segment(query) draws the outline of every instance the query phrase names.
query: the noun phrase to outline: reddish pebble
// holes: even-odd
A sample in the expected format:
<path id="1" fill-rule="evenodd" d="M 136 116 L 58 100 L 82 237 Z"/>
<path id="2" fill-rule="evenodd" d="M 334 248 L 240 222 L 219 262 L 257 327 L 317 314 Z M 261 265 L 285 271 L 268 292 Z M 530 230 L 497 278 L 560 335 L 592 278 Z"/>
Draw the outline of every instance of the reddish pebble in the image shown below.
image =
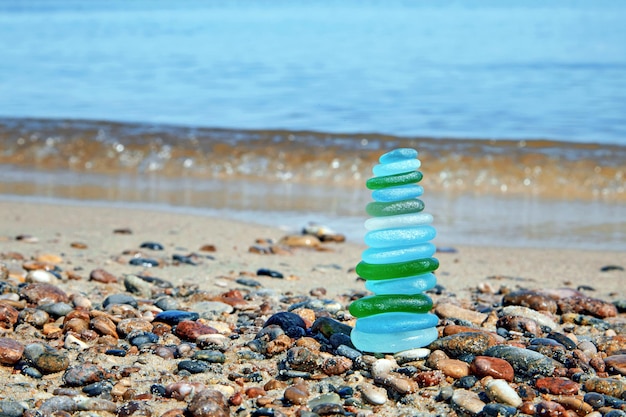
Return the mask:
<path id="1" fill-rule="evenodd" d="M 622 375 L 626 375 L 626 354 L 619 354 L 617 355 L 609 356 L 604 359 L 605 367 L 609 370 L 616 372 Z"/>
<path id="2" fill-rule="evenodd" d="M 175 329 L 175 333 L 180 337 L 187 340 L 194 341 L 201 335 L 218 333 L 216 329 L 202 323 L 195 321 L 187 320 L 179 322 Z"/>
<path id="3" fill-rule="evenodd" d="M 540 417 L 562 417 L 567 415 L 566 409 L 561 405 L 555 402 L 551 401 L 542 401 L 535 406 L 535 416 Z"/>
<path id="4" fill-rule="evenodd" d="M 291 386 L 287 388 L 284 392 L 284 398 L 290 403 L 296 405 L 302 405 L 306 404 L 308 397 L 308 393 L 305 386 L 298 385 L 294 385 L 296 386 Z"/>
<path id="5" fill-rule="evenodd" d="M 506 360 L 494 357 L 480 356 L 476 356 L 470 366 L 470 372 L 480 378 L 490 376 L 496 379 L 503 379 L 509 382 L 512 382 L 514 377 L 514 369 Z"/>
<path id="6" fill-rule="evenodd" d="M 556 395 L 573 395 L 578 394 L 579 388 L 579 384 L 566 378 L 552 377 L 544 377 L 536 380 L 535 384 L 536 388 L 542 391 L 550 393 Z"/>
<path id="7" fill-rule="evenodd" d="M 0 338 L 0 364 L 7 365 L 12 365 L 18 362 L 21 358 L 24 351 L 24 346 L 19 342 L 9 338 Z"/>
<path id="8" fill-rule="evenodd" d="M 17 322 L 19 315 L 18 310 L 4 303 L 0 303 L 0 329 L 12 329 Z"/>
<path id="9" fill-rule="evenodd" d="M 439 371 L 426 371 L 418 373 L 414 378 L 419 385 L 421 387 L 429 387 L 438 385 L 444 378 L 443 372 Z"/>
<path id="10" fill-rule="evenodd" d="M 69 303 L 69 297 L 64 291 L 54 285 L 43 283 L 33 283 L 25 286 L 20 289 L 19 294 L 28 301 L 34 304 L 41 305 L 60 302 Z"/>
<path id="11" fill-rule="evenodd" d="M 92 271 L 91 270 L 90 276 L 90 280 L 103 283 L 114 283 L 118 281 L 117 277 L 105 270 L 100 268 Z"/>
<path id="12" fill-rule="evenodd" d="M 266 390 L 260 387 L 250 387 L 245 390 L 246 397 L 251 398 L 255 398 L 260 397 L 266 395 Z"/>

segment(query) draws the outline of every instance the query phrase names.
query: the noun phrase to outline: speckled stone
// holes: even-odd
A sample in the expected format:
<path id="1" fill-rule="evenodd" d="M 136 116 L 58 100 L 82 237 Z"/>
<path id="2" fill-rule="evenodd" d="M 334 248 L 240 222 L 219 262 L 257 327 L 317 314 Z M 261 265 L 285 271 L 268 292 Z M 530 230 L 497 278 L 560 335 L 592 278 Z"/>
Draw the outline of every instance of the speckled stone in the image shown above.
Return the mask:
<path id="1" fill-rule="evenodd" d="M 618 398 L 622 398 L 622 397 L 626 391 L 626 382 L 618 379 L 612 378 L 601 378 L 595 377 L 591 378 L 584 383 L 584 387 L 586 391 L 591 391 L 600 393 L 612 396 Z"/>
<path id="2" fill-rule="evenodd" d="M 46 344 L 40 343 L 32 343 L 25 346 L 24 355 L 40 372 L 47 374 L 63 371 L 69 367 L 69 358 L 62 352 Z"/>
<path id="3" fill-rule="evenodd" d="M 535 385 L 539 390 L 543 392 L 547 392 L 551 394 L 560 395 L 573 395 L 578 394 L 580 388 L 579 384 L 571 380 L 566 378 L 556 377 L 544 377 L 536 380 Z"/>
<path id="4" fill-rule="evenodd" d="M 483 355 L 484 351 L 498 342 L 496 338 L 489 334 L 480 332 L 467 332 L 463 333 L 458 333 L 437 339 L 427 347 L 432 350 L 442 350 L 452 357 L 456 357 L 468 353 L 476 355 Z"/>
<path id="5" fill-rule="evenodd" d="M 506 345 L 497 345 L 489 348 L 484 352 L 485 356 L 497 357 L 505 360 L 511 364 L 515 371 L 516 375 L 530 377 L 538 374 L 551 376 L 556 368 L 556 363 L 551 359 L 537 352 L 527 349 Z"/>
<path id="6" fill-rule="evenodd" d="M 192 417 L 230 417 L 230 410 L 223 395 L 219 391 L 207 389 L 196 394 L 188 405 L 187 410 L 188 414 Z"/>
<path id="7" fill-rule="evenodd" d="M 558 306 L 562 313 L 575 313 L 589 315 L 600 318 L 615 317 L 617 314 L 617 307 L 609 302 L 593 298 L 582 296 L 575 296 L 566 298 L 558 300 Z"/>
<path id="8" fill-rule="evenodd" d="M 0 303 L 0 328 L 6 330 L 13 329 L 18 320 L 19 316 L 19 311 L 13 307 L 3 303 Z"/>
<path id="9" fill-rule="evenodd" d="M 605 366 L 609 369 L 622 375 L 626 375 L 626 354 L 620 354 L 618 355 L 609 356 L 604 359 Z"/>
<path id="10" fill-rule="evenodd" d="M 69 298 L 67 294 L 57 286 L 44 283 L 31 283 L 33 284 L 28 284 L 21 288 L 19 292 L 20 296 L 24 298 L 29 302 L 38 305 L 60 302 L 69 302 Z"/>
<path id="11" fill-rule="evenodd" d="M 12 365 L 18 362 L 22 357 L 24 350 L 24 345 L 17 341 L 10 338 L 4 337 L 0 337 L 0 364 L 7 365 Z"/>
<path id="12" fill-rule="evenodd" d="M 213 334 L 218 333 L 216 329 L 212 327 L 197 321 L 184 320 L 179 323 L 178 324 L 175 329 L 175 334 L 182 338 L 187 340 L 194 341 L 200 336 L 208 334 Z"/>
<path id="13" fill-rule="evenodd" d="M 63 379 L 66 385 L 71 386 L 83 386 L 101 381 L 105 375 L 104 369 L 98 365 L 91 363 L 85 363 L 75 366 L 69 367 L 63 375 Z"/>
<path id="14" fill-rule="evenodd" d="M 553 314 L 557 312 L 557 305 L 556 301 L 547 295 L 533 290 L 520 290 L 518 291 L 514 291 L 505 295 L 502 301 L 503 306 L 513 305 L 526 307 L 538 311 L 546 311 Z"/>

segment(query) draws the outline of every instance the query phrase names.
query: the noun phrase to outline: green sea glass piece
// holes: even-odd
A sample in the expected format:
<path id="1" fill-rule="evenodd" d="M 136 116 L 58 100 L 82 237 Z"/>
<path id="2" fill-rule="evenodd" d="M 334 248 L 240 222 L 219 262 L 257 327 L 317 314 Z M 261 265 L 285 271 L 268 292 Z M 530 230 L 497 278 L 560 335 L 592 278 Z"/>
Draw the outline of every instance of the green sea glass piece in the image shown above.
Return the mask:
<path id="1" fill-rule="evenodd" d="M 438 259 L 430 257 L 410 261 L 384 264 L 372 264 L 361 261 L 356 267 L 356 273 L 362 278 L 369 280 L 382 280 L 409 277 L 434 271 L 439 267 L 439 263 Z"/>
<path id="2" fill-rule="evenodd" d="M 366 181 L 366 187 L 371 190 L 379 189 L 396 186 L 411 184 L 419 182 L 423 178 L 423 174 L 419 171 L 414 171 L 406 173 L 371 178 Z"/>
<path id="3" fill-rule="evenodd" d="M 355 317 L 360 318 L 382 313 L 395 312 L 426 313 L 432 309 L 433 303 L 429 297 L 423 294 L 406 295 L 404 294 L 390 294 L 388 295 L 375 295 L 361 298 L 352 302 L 349 307 L 350 314 Z"/>
<path id="4" fill-rule="evenodd" d="M 373 217 L 380 217 L 404 214 L 421 212 L 424 209 L 425 205 L 422 200 L 416 198 L 414 199 L 404 200 L 393 202 L 372 202 L 367 204 L 366 209 L 367 214 Z"/>

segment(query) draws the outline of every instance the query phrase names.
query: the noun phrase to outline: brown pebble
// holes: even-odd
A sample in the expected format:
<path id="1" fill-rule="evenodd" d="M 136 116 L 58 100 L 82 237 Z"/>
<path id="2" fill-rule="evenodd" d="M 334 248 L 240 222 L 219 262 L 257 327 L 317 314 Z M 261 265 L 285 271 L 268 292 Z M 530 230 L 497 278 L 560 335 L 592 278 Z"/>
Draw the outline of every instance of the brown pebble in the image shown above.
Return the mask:
<path id="1" fill-rule="evenodd" d="M 103 315 L 92 318 L 90 322 L 90 326 L 100 334 L 110 336 L 118 339 L 119 337 L 116 330 L 116 326 L 114 322 L 109 318 Z"/>
<path id="2" fill-rule="evenodd" d="M 0 364 L 7 365 L 12 365 L 18 362 L 22 357 L 24 350 L 24 345 L 17 341 L 9 338 L 0 337 Z"/>
<path id="3" fill-rule="evenodd" d="M 617 335 L 613 336 L 601 336 L 595 339 L 595 345 L 600 352 L 605 352 L 609 356 L 620 354 L 626 352 L 626 335 Z"/>
<path id="4" fill-rule="evenodd" d="M 566 378 L 554 377 L 545 377 L 535 380 L 535 387 L 541 391 L 546 392 L 557 395 L 574 395 L 578 393 L 580 387 L 577 383 Z"/>
<path id="5" fill-rule="evenodd" d="M 90 274 L 89 279 L 93 281 L 104 283 L 114 283 L 118 281 L 118 278 L 104 269 L 99 268 L 90 272 Z"/>
<path id="6" fill-rule="evenodd" d="M 459 333 L 437 339 L 427 347 L 431 349 L 438 349 L 442 350 L 452 357 L 457 357 L 461 355 L 469 353 L 477 355 L 482 355 L 485 350 L 491 346 L 499 343 L 499 340 L 495 337 L 487 333 L 469 332 L 464 333 Z"/>
<path id="7" fill-rule="evenodd" d="M 34 260 L 30 260 L 32 261 L 27 261 L 22 264 L 22 268 L 28 271 L 42 270 L 49 271 L 53 270 L 57 267 L 55 265 L 51 263 L 38 261 Z"/>
<path id="8" fill-rule="evenodd" d="M 514 370 L 510 363 L 503 359 L 494 357 L 480 356 L 476 356 L 472 362 L 470 368 L 470 372 L 480 378 L 490 376 L 496 379 L 503 379 L 509 382 L 512 382 L 514 377 Z"/>
<path id="9" fill-rule="evenodd" d="M 582 296 L 575 296 L 559 299 L 557 303 L 559 308 L 563 314 L 568 313 L 575 313 L 587 315 L 590 315 L 601 318 L 613 317 L 617 316 L 617 307 L 611 303 L 598 299 Z"/>
<path id="10" fill-rule="evenodd" d="M 114 229 L 113 233 L 118 234 L 120 234 L 129 235 L 133 233 L 131 229 L 129 228 L 116 228 L 118 229 Z"/>
<path id="11" fill-rule="evenodd" d="M 177 324 L 175 330 L 175 334 L 180 337 L 187 340 L 191 341 L 195 341 L 199 336 L 207 334 L 214 334 L 219 332 L 216 329 L 210 326 L 204 324 L 200 322 L 188 320 L 184 320 Z"/>
<path id="12" fill-rule="evenodd" d="M 285 389 L 284 393 L 284 397 L 289 403 L 297 405 L 302 405 L 306 404 L 308 397 L 308 391 L 302 383 L 297 385 L 291 386 Z"/>
<path id="13" fill-rule="evenodd" d="M 626 354 L 618 354 L 620 355 L 615 355 L 604 358 L 604 362 L 607 369 L 613 372 L 616 372 L 622 375 L 626 375 Z"/>
<path id="14" fill-rule="evenodd" d="M 205 385 L 199 382 L 176 382 L 166 386 L 166 397 L 171 398 L 182 401 L 189 397 L 193 397 L 195 394 L 205 390 L 206 389 Z"/>
<path id="15" fill-rule="evenodd" d="M 587 380 L 584 385 L 586 391 L 591 391 L 609 395 L 614 397 L 621 398 L 626 391 L 626 382 L 618 379 L 612 378 L 602 378 L 594 377 Z"/>
<path id="16" fill-rule="evenodd" d="M 420 372 L 413 377 L 415 381 L 419 384 L 420 387 L 429 387 L 439 385 L 444 378 L 444 376 L 442 372 L 438 370 L 432 371 L 426 371 Z"/>
<path id="17" fill-rule="evenodd" d="M 270 379 L 263 387 L 263 389 L 267 391 L 271 391 L 273 390 L 285 388 L 286 384 L 284 382 L 276 380 L 277 379 Z"/>
<path id="18" fill-rule="evenodd" d="M 137 318 L 129 318 L 121 320 L 116 327 L 118 333 L 121 337 L 125 337 L 133 331 L 152 332 L 153 326 L 150 322 L 145 319 Z"/>
<path id="19" fill-rule="evenodd" d="M 230 417 L 230 410 L 223 395 L 219 391 L 207 389 L 196 394 L 187 407 L 187 411 L 191 417 Z"/>
<path id="20" fill-rule="evenodd" d="M 183 409 L 173 409 L 171 410 L 170 410 L 161 415 L 161 417 L 185 417 L 185 410 Z"/>
<path id="21" fill-rule="evenodd" d="M 71 242 L 70 245 L 72 248 L 79 249 L 87 249 L 88 247 L 88 245 L 82 242 Z"/>
<path id="22" fill-rule="evenodd" d="M 41 254 L 36 257 L 35 256 L 35 261 L 47 264 L 58 264 L 63 262 L 63 258 L 57 255 L 53 254 Z"/>
<path id="23" fill-rule="evenodd" d="M 290 337 L 284 334 L 280 334 L 274 339 L 268 342 L 265 347 L 265 353 L 268 355 L 273 356 L 281 353 L 285 351 L 291 347 L 292 341 Z"/>
<path id="24" fill-rule="evenodd" d="M 444 318 L 453 318 L 466 320 L 472 323 L 479 325 L 483 323 L 488 317 L 487 314 L 463 308 L 454 304 L 448 303 L 439 303 L 435 308 L 435 312 L 439 317 Z"/>
<path id="25" fill-rule="evenodd" d="M 201 251 L 208 252 L 216 252 L 216 246 L 212 244 L 206 244 L 202 246 L 201 246 L 199 250 Z"/>
<path id="26" fill-rule="evenodd" d="M 266 390 L 260 387 L 250 387 L 245 390 L 246 397 L 251 398 L 255 398 L 260 397 L 266 395 Z M 277 387 L 275 388 L 271 388 L 274 389 L 280 388 L 282 387 Z M 271 382 L 270 380 L 268 383 Z"/>
<path id="27" fill-rule="evenodd" d="M 533 290 L 519 290 L 504 295 L 502 302 L 503 306 L 515 305 L 529 308 L 538 311 L 545 311 L 553 314 L 557 312 L 557 305 L 556 301 L 547 295 Z"/>
<path id="28" fill-rule="evenodd" d="M 536 336 L 539 336 L 543 333 L 539 325 L 536 321 L 526 317 L 511 315 L 502 315 L 498 320 L 495 327 L 507 329 L 506 330 L 524 333 L 529 333 Z"/>
<path id="29" fill-rule="evenodd" d="M 335 357 L 328 358 L 323 361 L 321 368 L 322 372 L 328 375 L 339 375 L 351 369 L 353 364 L 352 360 L 346 357 L 340 356 L 333 356 Z"/>
<path id="30" fill-rule="evenodd" d="M 463 361 L 456 359 L 445 359 L 438 362 L 438 369 L 443 372 L 444 375 L 457 379 L 464 377 L 469 375 L 469 364 Z"/>
<path id="31" fill-rule="evenodd" d="M 13 329 L 18 320 L 19 315 L 19 311 L 6 303 L 0 302 L 0 329 L 4 329 L 6 330 Z"/>
<path id="32" fill-rule="evenodd" d="M 566 412 L 565 408 L 557 402 L 544 400 L 539 403 L 535 405 L 535 411 L 534 415 L 538 417 L 564 417 Z"/>
<path id="33" fill-rule="evenodd" d="M 43 283 L 32 283 L 26 285 L 20 289 L 19 294 L 29 302 L 39 305 L 61 302 L 67 303 L 69 299 L 68 295 L 62 290 L 54 285 Z"/>

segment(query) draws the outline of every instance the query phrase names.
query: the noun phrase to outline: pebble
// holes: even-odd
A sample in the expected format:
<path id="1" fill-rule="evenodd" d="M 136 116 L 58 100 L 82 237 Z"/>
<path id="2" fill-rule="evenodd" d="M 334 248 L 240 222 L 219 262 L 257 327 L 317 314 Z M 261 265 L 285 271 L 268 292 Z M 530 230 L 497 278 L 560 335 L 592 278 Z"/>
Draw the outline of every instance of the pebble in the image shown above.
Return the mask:
<path id="1" fill-rule="evenodd" d="M 152 285 L 139 277 L 135 275 L 130 274 L 125 276 L 124 281 L 124 285 L 127 291 L 131 293 L 139 295 L 146 298 L 152 298 Z"/>
<path id="2" fill-rule="evenodd" d="M 119 293 L 121 294 L 113 294 L 106 297 L 102 305 L 104 309 L 112 305 L 129 305 L 136 308 L 138 307 L 138 303 L 135 297 L 127 294 Z"/>
<path id="3" fill-rule="evenodd" d="M 143 242 L 140 246 L 140 248 L 148 249 L 156 251 L 160 251 L 164 250 L 164 246 L 161 244 L 157 242 L 147 241 L 148 242 Z"/>
<path id="4" fill-rule="evenodd" d="M 203 335 L 209 334 L 213 334 L 218 333 L 216 329 L 200 322 L 188 320 L 184 320 L 177 324 L 175 328 L 175 334 L 182 338 L 187 340 L 194 341 L 199 337 Z"/>
<path id="5" fill-rule="evenodd" d="M 563 406 L 556 402 L 547 400 L 544 400 L 535 405 L 535 415 L 538 416 L 555 417 L 566 416 L 566 410 Z"/>
<path id="6" fill-rule="evenodd" d="M 470 367 L 467 363 L 457 359 L 444 359 L 439 361 L 436 369 L 442 371 L 444 375 L 457 379 L 468 376 L 470 371 Z"/>
<path id="7" fill-rule="evenodd" d="M 202 350 L 194 352 L 192 359 L 201 360 L 210 363 L 224 363 L 226 360 L 226 355 L 222 352 L 211 350 Z"/>
<path id="8" fill-rule="evenodd" d="M 24 353 L 24 357 L 30 361 L 36 368 L 44 374 L 49 374 L 62 371 L 68 368 L 69 364 L 69 358 L 62 352 L 46 344 L 40 343 L 32 343 L 25 346 Z"/>
<path id="9" fill-rule="evenodd" d="M 444 318 L 450 318 L 459 319 L 473 323 L 479 325 L 483 323 L 488 317 L 488 315 L 483 313 L 471 310 L 466 309 L 450 303 L 440 303 L 435 307 L 434 311 L 439 317 Z"/>
<path id="10" fill-rule="evenodd" d="M 604 358 L 604 361 L 606 368 L 613 372 L 615 372 L 626 376 L 626 354 L 620 354 L 618 355 L 614 355 Z"/>
<path id="11" fill-rule="evenodd" d="M 594 316 L 600 318 L 615 317 L 617 314 L 617 307 L 610 303 L 598 299 L 582 296 L 574 296 L 570 297 L 564 298 L 558 300 L 558 306 L 562 313 L 574 313 Z"/>
<path id="12" fill-rule="evenodd" d="M 560 395 L 573 395 L 578 394 L 580 387 L 577 383 L 566 378 L 556 377 L 544 377 L 536 380 L 535 385 L 539 390 L 543 392 L 547 392 L 551 394 Z"/>
<path id="13" fill-rule="evenodd" d="M 477 393 L 468 390 L 462 389 L 456 389 L 451 398 L 451 405 L 462 415 L 472 415 L 470 416 L 478 415 L 482 411 L 486 404 L 482 401 Z"/>
<path id="14" fill-rule="evenodd" d="M 484 385 L 487 395 L 494 401 L 515 407 L 520 406 L 523 402 L 521 398 L 513 388 L 503 379 L 487 379 Z"/>
<path id="15" fill-rule="evenodd" d="M 58 281 L 57 276 L 45 270 L 41 269 L 37 269 L 31 271 L 27 273 L 25 281 L 29 283 L 54 283 Z"/>
<path id="16" fill-rule="evenodd" d="M 230 410 L 223 395 L 218 390 L 207 389 L 197 393 L 189 403 L 186 412 L 192 417 L 230 417 Z"/>
<path id="17" fill-rule="evenodd" d="M 284 275 L 280 272 L 273 270 L 265 268 L 261 268 L 257 270 L 256 274 L 259 276 L 268 276 L 274 278 L 278 278 L 283 279 Z"/>
<path id="18" fill-rule="evenodd" d="M 547 316 L 547 315 L 526 307 L 520 306 L 507 306 L 502 308 L 502 314 L 504 315 L 519 316 L 528 318 L 537 322 L 539 325 L 544 326 L 550 329 L 554 329 L 558 328 L 558 327 L 554 320 Z"/>
<path id="19" fill-rule="evenodd" d="M 65 292 L 55 285 L 44 283 L 32 283 L 21 287 L 19 293 L 22 298 L 33 304 L 40 305 L 61 302 L 69 303 L 69 297 Z"/>
<path id="20" fill-rule="evenodd" d="M 626 390 L 626 382 L 619 379 L 609 378 L 602 378 L 594 377 L 589 379 L 584 383 L 584 387 L 586 391 L 591 391 L 609 395 L 618 398 L 622 398 Z"/>
<path id="21" fill-rule="evenodd" d="M 488 417 L 512 417 L 518 415 L 518 409 L 515 407 L 502 404 L 494 403 L 488 403 L 483 408 L 481 412 L 481 416 Z"/>
<path id="22" fill-rule="evenodd" d="M 15 401 L 9 400 L 0 400 L 0 416 L 5 417 L 21 417 L 27 409 L 27 405 L 22 402 Z"/>
<path id="23" fill-rule="evenodd" d="M 301 384 L 297 385 L 291 386 L 284 390 L 284 396 L 285 400 L 292 404 L 299 405 L 303 405 L 307 403 L 308 395 L 309 395 L 307 391 L 306 387 Z M 313 407 L 310 404 L 309 407 Z"/>
<path id="24" fill-rule="evenodd" d="M 178 367 L 179 371 L 184 370 L 194 374 L 205 372 L 209 369 L 209 365 L 206 362 L 197 360 L 183 360 L 178 363 Z"/>
<path id="25" fill-rule="evenodd" d="M 63 317 L 69 314 L 73 310 L 73 306 L 71 304 L 64 302 L 57 302 L 55 303 L 45 304 L 39 306 L 39 309 L 47 313 L 51 316 L 55 318 Z"/>
<path id="26" fill-rule="evenodd" d="M 264 327 L 275 325 L 279 326 L 289 337 L 296 338 L 304 336 L 306 332 L 306 325 L 303 319 L 295 313 L 287 312 L 280 312 L 273 315 L 267 320 L 263 326 Z"/>
<path id="27" fill-rule="evenodd" d="M 149 258 L 139 257 L 135 257 L 130 259 L 129 264 L 134 266 L 149 267 L 155 267 L 159 266 L 159 262 L 157 260 Z"/>
<path id="28" fill-rule="evenodd" d="M 91 271 L 89 277 L 90 280 L 106 284 L 115 283 L 119 280 L 117 277 L 111 273 L 103 269 L 99 268 Z"/>
<path id="29" fill-rule="evenodd" d="M 5 365 L 13 365 L 17 363 L 22 357 L 24 350 L 24 345 L 20 342 L 10 338 L 4 337 L 0 337 L 0 364 Z"/>
<path id="30" fill-rule="evenodd" d="M 178 324 L 182 321 L 195 321 L 199 319 L 200 315 L 196 312 L 176 310 L 169 310 L 161 312 L 154 317 L 154 321 L 168 323 L 166 324 L 174 325 Z"/>
<path id="31" fill-rule="evenodd" d="M 543 375 L 552 375 L 556 368 L 556 364 L 552 359 L 548 358 L 542 354 L 531 350 L 509 345 L 498 345 L 488 348 L 484 353 L 484 355 L 503 359 L 510 363 L 515 371 L 516 376 L 531 377 L 538 374 Z"/>
<path id="32" fill-rule="evenodd" d="M 440 338 L 431 343 L 427 348 L 434 350 L 442 350 L 452 357 L 457 357 L 463 354 L 469 353 L 475 355 L 482 355 L 485 351 L 487 349 L 497 343 L 495 337 L 487 333 L 479 332 L 467 332 L 465 333 L 458 333 Z"/>
<path id="33" fill-rule="evenodd" d="M 381 388 L 369 383 L 362 383 L 358 387 L 364 400 L 368 403 L 374 405 L 381 405 L 386 403 L 388 399 L 387 392 L 385 389 Z"/>
<path id="34" fill-rule="evenodd" d="M 511 292 L 503 296 L 502 302 L 503 306 L 510 306 L 510 305 L 526 307 L 538 311 L 545 311 L 552 314 L 556 313 L 558 307 L 556 301 L 547 295 L 537 291 L 529 290 L 520 290 Z"/>
<path id="35" fill-rule="evenodd" d="M 490 376 L 496 379 L 502 379 L 509 382 L 512 382 L 514 377 L 514 370 L 510 363 L 505 360 L 496 357 L 482 356 L 476 356 L 472 362 L 470 368 L 470 372 L 480 378 Z"/>
<path id="36" fill-rule="evenodd" d="M 18 320 L 19 316 L 19 311 L 13 307 L 8 305 L 4 303 L 0 303 L 0 328 L 7 330 L 13 329 Z"/>
<path id="37" fill-rule="evenodd" d="M 407 363 L 412 362 L 426 358 L 431 353 L 431 349 L 425 348 L 415 348 L 417 349 L 412 349 L 399 352 L 394 354 L 394 358 L 398 364 L 403 364 Z"/>
<path id="38" fill-rule="evenodd" d="M 233 306 L 223 302 L 219 301 L 203 301 L 191 305 L 191 309 L 199 314 L 203 318 L 209 319 L 218 316 L 222 315 L 224 313 L 229 314 L 233 312 L 234 310 Z"/>

